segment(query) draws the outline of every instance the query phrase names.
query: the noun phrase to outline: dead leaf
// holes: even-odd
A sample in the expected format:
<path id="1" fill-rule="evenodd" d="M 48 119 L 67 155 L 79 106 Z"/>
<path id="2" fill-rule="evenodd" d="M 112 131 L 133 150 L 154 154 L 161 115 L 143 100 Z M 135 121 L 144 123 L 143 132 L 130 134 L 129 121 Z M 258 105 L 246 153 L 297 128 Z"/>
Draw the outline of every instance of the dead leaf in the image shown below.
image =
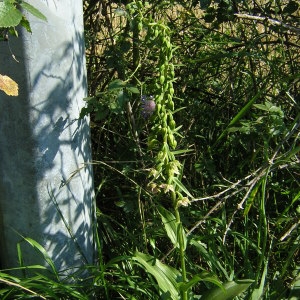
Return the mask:
<path id="1" fill-rule="evenodd" d="M 9 77 L 5 75 L 1 75 L 0 73 L 0 90 L 4 91 L 7 95 L 12 96 L 18 96 L 18 84 L 13 80 Z"/>

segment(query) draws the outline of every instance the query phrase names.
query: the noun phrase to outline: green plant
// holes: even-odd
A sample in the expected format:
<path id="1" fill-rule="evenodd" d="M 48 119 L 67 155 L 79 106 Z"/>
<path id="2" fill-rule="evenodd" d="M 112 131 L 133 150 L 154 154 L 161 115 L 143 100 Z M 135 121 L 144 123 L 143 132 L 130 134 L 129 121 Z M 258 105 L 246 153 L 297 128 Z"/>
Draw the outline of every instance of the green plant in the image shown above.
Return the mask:
<path id="1" fill-rule="evenodd" d="M 22 0 L 4 0 L 0 2 L 0 28 L 2 27 L 12 29 L 11 32 L 17 35 L 15 27 L 19 25 L 23 26 L 27 31 L 31 32 L 29 23 L 25 16 L 20 9 L 24 9 L 36 17 L 42 20 L 46 21 L 47 19 L 40 11 L 30 4 Z"/>
<path id="2" fill-rule="evenodd" d="M 299 119 L 299 78 L 300 69 L 298 21 L 298 2 L 282 0 L 274 2 L 216 1 L 85 1 L 85 20 L 89 90 L 87 105 L 81 114 L 91 113 L 91 122 L 98 223 L 98 266 L 87 266 L 92 284 L 85 282 L 71 287 L 83 297 L 142 299 L 257 299 L 279 300 L 297 296 L 299 281 Z M 155 100 L 156 110 L 143 116 L 143 100 Z M 40 293 L 40 286 L 24 286 L 46 297 L 48 292 Z M 5 286 L 5 293 L 14 293 L 16 288 Z M 59 296 L 67 298 L 69 292 L 66 288 Z M 28 293 L 19 289 L 17 293 Z"/>
<path id="3" fill-rule="evenodd" d="M 298 104 L 299 68 L 297 17 L 298 3 L 279 0 L 277 4 L 260 5 L 260 3 L 228 1 L 200 1 L 200 6 L 194 1 L 169 1 L 148 3 L 139 1 L 127 3 L 111 1 L 102 6 L 103 16 L 98 16 L 97 22 L 101 35 L 93 36 L 90 32 L 87 37 L 91 46 L 91 58 L 88 63 L 92 95 L 95 90 L 106 91 L 107 84 L 117 78 L 138 88 L 143 96 L 153 96 L 157 110 L 147 119 L 140 118 L 139 100 L 136 93 L 126 98 L 133 110 L 121 106 L 117 117 L 110 108 L 102 121 L 94 123 L 93 133 L 107 144 L 98 146 L 95 153 L 101 162 L 96 168 L 101 184 L 99 203 L 101 209 L 118 219 L 122 216 L 122 226 L 135 234 L 121 251 L 137 248 L 138 261 L 159 281 L 159 267 L 150 268 L 145 260 L 164 262 L 163 268 L 175 268 L 181 271 L 178 276 L 166 278 L 167 283 L 175 278 L 188 288 L 180 290 L 186 298 L 190 288 L 197 296 L 214 287 L 210 283 L 197 280 L 197 275 L 206 270 L 223 282 L 247 278 L 255 280 L 249 289 L 238 297 L 242 299 L 279 297 L 288 292 L 290 281 L 281 267 L 294 271 L 298 247 L 294 246 L 296 231 L 292 231 L 289 239 L 280 241 L 271 237 L 280 235 L 289 226 L 297 228 L 297 207 L 299 183 L 297 179 L 299 108 Z M 110 241 L 121 239 L 117 227 L 111 226 Z M 95 82 L 92 75 L 102 70 L 112 70 L 102 74 L 102 80 Z M 98 43 L 107 43 L 105 50 L 96 52 Z M 95 23 L 90 18 L 87 22 L 90 29 Z M 116 192 L 108 188 L 113 181 Z M 283 247 L 289 248 L 285 259 Z M 282 289 L 275 287 L 280 280 Z M 89 5 L 90 16 L 94 9 Z M 110 207 L 114 198 L 116 206 Z M 190 205 L 179 207 L 176 203 Z M 146 256 L 140 257 L 141 250 Z"/>
<path id="4" fill-rule="evenodd" d="M 19 36 L 15 28 L 16 26 L 20 25 L 26 29 L 27 31 L 31 32 L 30 24 L 23 13 L 21 12 L 21 8 L 27 11 L 32 14 L 36 17 L 45 21 L 47 20 L 45 16 L 38 10 L 27 2 L 20 0 L 5 0 L 0 2 L 0 28 L 6 28 L 1 30 L 0 29 L 1 36 L 0 41 L 8 40 L 8 36 L 7 31 L 16 36 Z M 4 91 L 7 95 L 12 96 L 18 96 L 18 84 L 8 76 L 0 74 L 0 90 Z"/>
<path id="5" fill-rule="evenodd" d="M 176 275 L 176 280 L 182 282 L 178 286 L 174 285 L 173 298 L 180 293 L 183 299 L 187 299 L 192 286 L 204 279 L 200 276 L 196 276 L 188 282 L 186 269 L 185 254 L 187 243 L 186 230 L 182 224 L 179 211 L 180 207 L 189 205 L 188 197 L 192 198 L 191 194 L 182 182 L 183 172 L 183 164 L 175 157 L 188 153 L 189 149 L 181 150 L 176 150 L 177 144 L 176 137 L 183 138 L 179 131 L 182 126 L 176 127 L 175 114 L 180 112 L 183 108 L 175 109 L 174 99 L 175 69 L 173 61 L 174 48 L 171 43 L 171 29 L 161 21 L 156 21 L 146 15 L 151 9 L 150 4 L 134 1 L 127 5 L 123 15 L 128 17 L 131 27 L 124 27 L 124 32 L 120 33 L 119 43 L 124 43 L 122 37 L 129 36 L 129 28 L 132 30 L 132 64 L 134 68 L 134 78 L 131 74 L 129 78 L 136 84 L 140 85 L 143 94 L 153 95 L 156 105 L 155 113 L 150 117 L 149 122 L 151 128 L 147 138 L 148 156 L 154 161 L 154 165 L 150 170 L 150 182 L 146 185 L 152 195 L 151 197 L 162 221 L 165 226 L 166 232 L 174 247 L 179 249 L 180 265 L 180 278 Z M 136 78 L 146 68 L 140 59 L 140 52 L 142 48 L 148 54 L 152 64 L 153 72 L 157 75 L 153 78 L 145 78 L 145 83 Z M 143 255 L 136 253 L 137 259 L 158 281 L 158 286 L 162 285 L 162 292 L 166 292 L 163 287 L 166 286 L 158 268 L 148 268 L 148 263 L 142 259 L 153 259 L 148 254 Z M 123 63 L 123 58 L 115 68 L 123 79 L 125 74 L 129 74 Z M 97 111 L 102 111 L 100 106 L 104 103 L 103 98 L 95 102 L 94 107 L 98 106 Z M 170 212 L 162 206 L 172 207 L 174 214 Z M 129 203 L 123 202 L 124 208 L 129 207 Z M 172 277 L 172 271 L 167 273 Z M 121 88 L 126 89 L 125 83 Z M 170 267 L 163 265 L 166 270 Z M 87 110 L 91 106 L 89 102 Z M 147 238 L 147 229 L 145 233 Z M 127 38 L 127 46 L 129 41 Z M 116 49 L 120 49 L 117 45 Z"/>

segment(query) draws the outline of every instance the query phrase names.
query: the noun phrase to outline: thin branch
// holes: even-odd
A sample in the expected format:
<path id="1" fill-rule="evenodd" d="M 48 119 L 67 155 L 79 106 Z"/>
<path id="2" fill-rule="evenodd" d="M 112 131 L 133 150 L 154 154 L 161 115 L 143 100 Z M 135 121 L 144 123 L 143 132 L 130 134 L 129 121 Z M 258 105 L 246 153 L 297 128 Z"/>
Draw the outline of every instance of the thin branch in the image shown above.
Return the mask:
<path id="1" fill-rule="evenodd" d="M 234 218 L 238 211 L 241 211 L 239 210 L 243 209 L 243 205 L 248 198 L 249 195 L 257 183 L 264 174 L 262 171 L 261 176 L 257 177 L 256 177 L 252 180 L 250 188 L 247 191 L 242 200 L 237 206 L 237 210 L 234 211 L 230 219 L 230 220 L 227 225 L 223 236 L 222 243 L 225 244 L 226 237 L 231 225 L 233 224 Z"/>
<path id="2" fill-rule="evenodd" d="M 237 190 L 236 190 L 230 194 L 226 196 L 221 200 L 214 205 L 215 206 L 211 208 L 205 216 L 201 219 L 187 232 L 187 236 L 189 235 L 196 229 L 214 212 L 229 198 L 232 197 L 243 190 L 246 189 L 246 186 L 244 186 Z"/>
<path id="3" fill-rule="evenodd" d="M 200 198 L 196 198 L 191 200 L 190 202 L 192 203 L 193 202 L 208 200 L 216 198 L 218 198 L 230 190 L 233 189 L 241 183 L 244 179 L 240 179 L 242 180 L 239 180 L 235 183 L 230 186 L 224 190 L 218 193 L 213 195 Z"/>
<path id="4" fill-rule="evenodd" d="M 285 234 L 279 239 L 281 242 L 285 240 L 287 237 L 291 235 L 292 231 L 293 231 L 298 227 L 300 223 L 300 218 L 297 223 L 293 224 Z"/>
<path id="5" fill-rule="evenodd" d="M 241 179 L 234 183 L 232 185 L 218 193 L 213 195 L 200 198 L 195 198 L 191 200 L 191 202 L 202 201 L 211 199 L 218 198 L 229 191 L 235 188 L 243 182 L 249 179 L 254 176 L 255 176 L 264 169 L 267 165 L 262 167 L 261 167 L 256 170 L 250 174 Z M 252 181 L 249 183 L 245 184 L 245 187 L 250 185 Z"/>
<path id="6" fill-rule="evenodd" d="M 267 22 L 271 24 L 272 25 L 285 28 L 286 29 L 297 34 L 298 35 L 300 35 L 300 28 L 289 25 L 282 22 L 278 20 L 267 17 L 254 16 L 252 15 L 235 13 L 234 15 L 239 18 L 253 20 L 263 22 Z"/>

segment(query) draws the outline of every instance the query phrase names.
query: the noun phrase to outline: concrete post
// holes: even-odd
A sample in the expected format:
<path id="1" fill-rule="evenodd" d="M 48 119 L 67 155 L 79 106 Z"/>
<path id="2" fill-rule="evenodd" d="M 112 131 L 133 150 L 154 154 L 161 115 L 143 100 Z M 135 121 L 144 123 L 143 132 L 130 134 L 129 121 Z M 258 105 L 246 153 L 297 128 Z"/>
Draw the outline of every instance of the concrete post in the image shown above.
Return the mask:
<path id="1" fill-rule="evenodd" d="M 8 75 L 19 84 L 19 97 L 8 97 L 0 90 L 0 250 L 2 267 L 9 268 L 18 266 L 16 246 L 22 239 L 21 235 L 32 238 L 43 246 L 59 271 L 66 275 L 86 263 L 93 263 L 94 248 L 93 235 L 94 212 L 93 205 L 93 187 L 92 170 L 90 165 L 83 167 L 91 158 L 89 119 L 79 120 L 79 113 L 84 104 L 83 99 L 86 95 L 87 88 L 84 49 L 82 0 L 26 0 L 47 16 L 48 22 L 42 21 L 31 15 L 26 13 L 32 29 L 31 34 L 22 29 L 19 38 L 12 38 L 7 42 L 0 42 L 0 74 Z M 26 242 L 20 242 L 25 265 L 36 264 L 45 264 L 41 256 Z"/>

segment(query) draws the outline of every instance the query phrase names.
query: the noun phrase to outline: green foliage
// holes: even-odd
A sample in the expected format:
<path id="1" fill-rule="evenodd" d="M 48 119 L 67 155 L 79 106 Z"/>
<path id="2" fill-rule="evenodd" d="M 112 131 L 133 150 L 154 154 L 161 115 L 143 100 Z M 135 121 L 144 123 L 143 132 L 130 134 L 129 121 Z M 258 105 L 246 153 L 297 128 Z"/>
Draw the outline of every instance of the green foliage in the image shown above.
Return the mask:
<path id="1" fill-rule="evenodd" d="M 257 299 L 293 299 L 299 290 L 299 216 L 300 212 L 299 173 L 299 129 L 300 123 L 299 100 L 300 67 L 299 44 L 299 4 L 295 1 L 256 1 L 198 1 L 84 1 L 89 96 L 80 116 L 90 113 L 95 176 L 98 225 L 98 266 L 87 266 L 94 287 L 86 283 L 73 288 L 84 297 L 96 294 L 99 299 Z M 153 96 L 157 110 L 146 120 L 141 113 L 141 95 Z M 40 291 L 37 287 L 23 285 L 35 292 Z M 5 285 L 3 295 L 12 291 Z"/>
<path id="2" fill-rule="evenodd" d="M 18 34 L 14 27 L 20 25 L 25 28 L 29 32 L 31 32 L 30 24 L 26 18 L 19 9 L 23 8 L 36 17 L 42 20 L 47 21 L 46 17 L 38 10 L 34 7 L 26 2 L 21 0 L 0 0 L 0 34 L 3 37 L 0 37 L 0 41 L 7 40 L 8 38 L 8 31 L 13 35 L 17 36 Z M 4 76 L 0 74 L 0 90 L 3 90 L 7 95 L 12 96 L 18 96 L 18 84 L 10 78 L 4 75 Z"/>
<path id="3" fill-rule="evenodd" d="M 109 84 L 107 91 L 97 93 L 97 95 L 93 97 L 89 97 L 85 98 L 87 105 L 86 107 L 82 109 L 80 117 L 83 117 L 91 112 L 95 112 L 95 120 L 100 121 L 106 118 L 109 113 L 118 114 L 122 114 L 126 106 L 126 104 L 129 100 L 129 94 L 138 94 L 139 90 L 133 85 L 125 82 L 119 79 L 116 79 Z"/>
<path id="4" fill-rule="evenodd" d="M 0 2 L 0 28 L 2 27 L 7 28 L 11 27 L 15 27 L 20 24 L 22 26 L 29 31 L 31 31 L 30 26 L 28 22 L 25 17 L 20 10 L 20 8 L 22 8 L 30 13 L 36 17 L 44 21 L 47 21 L 47 19 L 40 11 L 30 4 L 22 0 L 5 0 Z"/>
<path id="5" fill-rule="evenodd" d="M 4 1 L 6 2 L 0 2 L 0 26 L 2 27 L 6 27 L 17 26 L 21 21 L 22 17 L 22 13 L 9 1 Z"/>
<path id="6" fill-rule="evenodd" d="M 228 300 L 240 295 L 242 293 L 248 289 L 248 287 L 255 281 L 247 280 L 241 280 L 238 282 L 230 282 L 226 283 L 221 287 L 223 288 L 215 288 L 205 294 L 201 297 L 201 299 L 208 300 Z"/>
<path id="7" fill-rule="evenodd" d="M 102 6 L 102 13 L 94 21 L 90 16 L 98 11 L 98 5 L 85 4 L 89 14 L 86 18 L 88 71 L 91 98 L 100 93 L 106 94 L 110 102 L 117 98 L 110 96 L 109 83 L 119 79 L 138 88 L 141 95 L 153 95 L 156 103 L 156 112 L 146 121 L 140 115 L 140 96 L 121 89 L 128 97 L 125 105 L 121 104 L 117 115 L 104 97 L 96 101 L 92 111 L 92 131 L 94 138 L 94 155 L 100 163 L 95 168 L 96 178 L 101 184 L 98 195 L 98 205 L 105 214 L 118 221 L 118 227 L 111 223 L 109 230 L 99 222 L 105 243 L 117 245 L 105 250 L 113 256 L 114 247 L 127 254 L 136 249 L 179 271 L 181 275 L 179 286 L 182 299 L 201 297 L 210 290 L 222 294 L 213 284 L 224 282 L 224 286 L 243 287 L 237 284 L 241 278 L 250 278 L 246 289 L 236 294 L 228 294 L 228 298 L 245 299 L 278 299 L 287 296 L 293 284 L 288 275 L 297 269 L 297 236 L 299 213 L 299 121 L 299 25 L 298 20 L 299 6 L 296 1 L 259 2 L 245 1 L 138 1 L 122 2 L 114 1 Z M 201 281 L 199 275 L 208 270 L 211 278 L 218 278 L 214 283 Z M 104 104 L 106 113 L 101 120 L 96 118 Z M 126 247 L 117 242 L 124 234 L 126 238 Z M 144 266 L 151 276 L 158 276 Z"/>
<path id="8" fill-rule="evenodd" d="M 148 255 L 138 252 L 134 255 L 134 259 L 140 264 L 153 276 L 154 276 L 157 281 L 160 290 L 161 290 L 160 294 L 163 299 L 180 299 L 178 291 L 179 291 L 178 286 L 178 282 L 181 275 L 179 271 L 163 264 L 158 260 Z"/>
<path id="9" fill-rule="evenodd" d="M 34 297 L 38 299 L 67 299 L 70 297 L 73 299 L 89 299 L 88 294 L 81 289 L 82 285 L 78 283 L 71 283 L 73 277 L 77 277 L 79 278 L 83 275 L 78 275 L 82 270 L 77 274 L 72 274 L 70 278 L 60 278 L 60 274 L 58 273 L 54 264 L 44 248 L 38 243 L 30 238 L 23 237 L 22 242 L 17 245 L 18 253 L 18 257 L 20 264 L 19 268 L 4 270 L 0 271 L 0 291 L 1 299 L 29 299 Z M 21 243 L 28 243 L 36 253 L 44 259 L 48 266 L 34 265 L 24 266 L 22 265 L 23 257 Z M 18 276 L 22 272 L 24 276 Z"/>

